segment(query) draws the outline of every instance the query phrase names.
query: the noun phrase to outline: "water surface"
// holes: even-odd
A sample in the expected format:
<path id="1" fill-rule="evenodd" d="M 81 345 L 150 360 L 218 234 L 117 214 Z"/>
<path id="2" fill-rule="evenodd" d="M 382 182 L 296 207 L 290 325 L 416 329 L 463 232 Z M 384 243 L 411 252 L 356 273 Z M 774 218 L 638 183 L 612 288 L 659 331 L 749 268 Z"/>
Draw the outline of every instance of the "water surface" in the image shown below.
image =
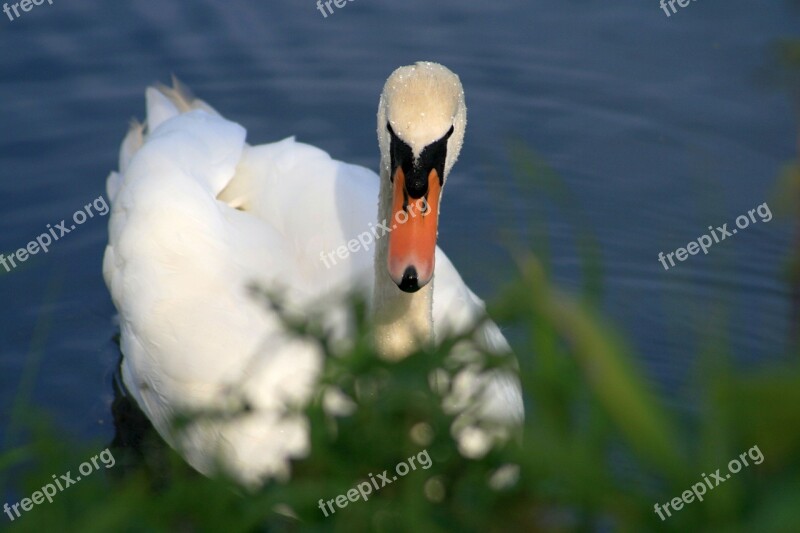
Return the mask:
<path id="1" fill-rule="evenodd" d="M 757 366 L 784 353 L 789 324 L 789 297 L 781 275 L 791 235 L 786 221 L 761 222 L 667 272 L 657 260 L 657 252 L 670 252 L 769 199 L 779 167 L 793 156 L 795 124 L 787 97 L 765 77 L 775 40 L 797 34 L 799 14 L 780 1 L 764 3 L 698 1 L 668 19 L 654 1 L 456 1 L 352 2 L 325 19 L 311 2 L 162 2 L 139 0 L 116 4 L 85 0 L 60 0 L 38 7 L 13 22 L 0 18 L 0 252 L 14 251 L 103 193 L 105 176 L 115 167 L 119 144 L 132 116 L 143 117 L 143 88 L 174 73 L 227 116 L 246 126 L 251 143 L 269 142 L 291 135 L 329 151 L 334 157 L 376 168 L 375 112 L 382 83 L 395 67 L 422 59 L 443 62 L 460 75 L 467 91 L 469 122 L 466 146 L 446 192 L 440 241 L 471 287 L 489 299 L 514 270 L 502 242 L 510 234 L 526 242 L 548 239 L 554 279 L 569 291 L 581 287 L 580 255 L 572 222 L 576 215 L 599 242 L 605 277 L 603 307 L 629 338 L 649 378 L 674 404 L 691 405 L 683 394 L 699 343 L 716 333 L 713 317 L 720 317 L 733 352 L 741 365 Z M 18 395 L 51 412 L 65 430 L 79 438 L 110 437 L 110 381 L 116 362 L 114 310 L 100 275 L 107 219 L 94 218 L 9 274 L 0 270 L 0 439 L 5 434 L 10 406 Z M 531 148 L 556 171 L 574 199 L 573 214 L 565 213 L 545 191 L 513 176 L 509 147 L 519 142 Z"/>

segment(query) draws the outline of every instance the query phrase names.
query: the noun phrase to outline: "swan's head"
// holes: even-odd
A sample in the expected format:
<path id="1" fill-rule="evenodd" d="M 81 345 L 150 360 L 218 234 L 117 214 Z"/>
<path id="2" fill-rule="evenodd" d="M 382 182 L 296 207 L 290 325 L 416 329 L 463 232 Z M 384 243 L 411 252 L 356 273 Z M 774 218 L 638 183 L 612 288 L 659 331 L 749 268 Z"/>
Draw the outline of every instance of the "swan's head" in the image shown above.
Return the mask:
<path id="1" fill-rule="evenodd" d="M 386 223 L 392 230 L 389 235 L 387 268 L 390 276 L 402 291 L 414 292 L 429 283 L 433 276 L 441 194 L 448 175 L 461 150 L 466 126 L 466 110 L 463 88 L 457 75 L 437 63 L 420 62 L 415 65 L 399 68 L 388 78 L 381 97 L 378 115 L 378 134 L 381 151 L 382 179 L 389 180 L 391 187 L 391 217 Z"/>

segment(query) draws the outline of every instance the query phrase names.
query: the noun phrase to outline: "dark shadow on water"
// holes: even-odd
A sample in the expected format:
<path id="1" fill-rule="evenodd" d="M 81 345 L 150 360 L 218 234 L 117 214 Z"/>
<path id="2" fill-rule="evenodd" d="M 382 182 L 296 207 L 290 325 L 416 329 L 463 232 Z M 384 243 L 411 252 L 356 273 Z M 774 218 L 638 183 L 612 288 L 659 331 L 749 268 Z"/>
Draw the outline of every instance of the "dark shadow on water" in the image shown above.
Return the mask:
<path id="1" fill-rule="evenodd" d="M 111 412 L 115 429 L 115 435 L 109 446 L 117 460 L 117 466 L 110 472 L 112 479 L 123 480 L 142 472 L 155 488 L 166 486 L 170 480 L 168 476 L 171 450 L 160 436 L 127 390 L 122 379 L 121 367 L 124 357 L 120 351 L 118 365 L 112 379 L 113 397 Z M 119 350 L 119 335 L 114 339 Z"/>

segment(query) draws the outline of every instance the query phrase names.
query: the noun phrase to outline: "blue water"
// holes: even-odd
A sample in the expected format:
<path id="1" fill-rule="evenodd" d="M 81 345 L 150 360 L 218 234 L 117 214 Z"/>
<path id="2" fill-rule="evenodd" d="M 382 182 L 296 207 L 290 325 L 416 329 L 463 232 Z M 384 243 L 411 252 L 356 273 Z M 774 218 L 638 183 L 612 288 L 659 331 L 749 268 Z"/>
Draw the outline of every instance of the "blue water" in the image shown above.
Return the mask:
<path id="1" fill-rule="evenodd" d="M 267 3 L 133 0 L 122 5 L 83 0 L 55 0 L 11 21 L 0 13 L 0 253 L 9 254 L 104 193 L 104 178 L 116 165 L 117 150 L 130 118 L 143 115 L 144 86 L 176 74 L 225 115 L 248 127 L 250 143 L 273 141 L 294 134 L 342 159 L 376 168 L 375 112 L 382 83 L 395 67 L 421 59 L 443 62 L 462 76 L 470 108 L 467 144 L 446 191 L 440 241 L 469 284 L 488 299 L 507 281 L 513 266 L 504 246 L 508 235 L 540 247 L 548 239 L 553 276 L 564 289 L 576 292 L 582 283 L 574 220 L 599 241 L 604 277 L 603 308 L 627 338 L 656 389 L 680 406 L 691 402 L 681 394 L 691 375 L 697 345 L 709 337 L 725 335 L 740 365 L 756 367 L 785 354 L 790 323 L 790 297 L 782 275 L 792 235 L 787 219 L 759 223 L 666 272 L 656 254 L 670 252 L 770 199 L 781 164 L 794 157 L 796 126 L 789 98 L 771 79 L 772 46 L 779 38 L 798 35 L 800 13 L 781 1 L 759 3 L 700 0 L 667 19 L 655 0 L 581 1 L 442 0 L 437 2 L 357 0 L 324 19 L 311 0 Z M 73 438 L 111 437 L 111 379 L 117 360 L 115 313 L 100 274 L 107 218 L 94 217 L 10 273 L 0 269 L 0 440 L 5 434 L 14 398 L 46 409 Z M 565 211 L 543 187 L 530 186 L 513 177 L 510 146 L 521 141 L 557 172 L 573 200 Z"/>

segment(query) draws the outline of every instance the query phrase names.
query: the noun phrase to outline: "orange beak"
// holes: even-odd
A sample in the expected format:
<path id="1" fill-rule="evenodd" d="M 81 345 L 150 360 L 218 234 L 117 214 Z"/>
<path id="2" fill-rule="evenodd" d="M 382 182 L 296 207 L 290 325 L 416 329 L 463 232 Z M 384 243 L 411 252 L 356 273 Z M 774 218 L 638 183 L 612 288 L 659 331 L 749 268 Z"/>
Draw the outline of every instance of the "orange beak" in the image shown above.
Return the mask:
<path id="1" fill-rule="evenodd" d="M 393 183 L 392 219 L 389 224 L 391 228 L 388 249 L 388 271 L 390 276 L 402 291 L 411 293 L 415 292 L 430 282 L 434 274 L 436 245 L 438 228 L 438 213 L 441 190 L 440 178 L 436 170 L 431 170 L 428 176 L 428 190 L 422 197 L 414 199 L 409 196 L 406 184 L 406 177 L 401 166 L 395 172 Z"/>

